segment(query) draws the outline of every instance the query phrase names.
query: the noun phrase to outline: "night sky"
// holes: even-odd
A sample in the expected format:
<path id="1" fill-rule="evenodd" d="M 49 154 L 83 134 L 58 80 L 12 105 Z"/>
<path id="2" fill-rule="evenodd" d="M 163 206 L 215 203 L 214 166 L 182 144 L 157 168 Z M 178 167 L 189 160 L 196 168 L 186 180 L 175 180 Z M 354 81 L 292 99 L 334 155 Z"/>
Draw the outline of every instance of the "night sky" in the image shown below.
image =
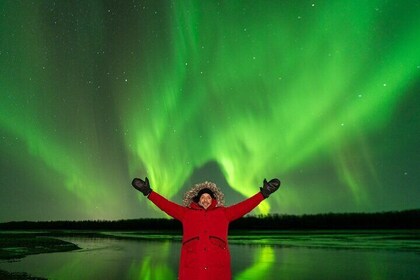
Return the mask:
<path id="1" fill-rule="evenodd" d="M 148 176 L 153 189 L 181 204 L 184 192 L 194 184 L 207 180 L 215 182 L 225 193 L 227 205 L 233 204 L 259 191 L 263 178 L 279 177 L 283 187 L 252 213 L 305 214 L 335 212 L 372 212 L 420 208 L 420 98 L 420 2 L 416 0 L 383 1 L 218 1 L 212 0 L 152 1 L 35 1 L 1 0 L 0 7 L 0 222 L 16 220 L 53 220 L 124 219 L 165 216 L 130 186 L 132 178 Z"/>

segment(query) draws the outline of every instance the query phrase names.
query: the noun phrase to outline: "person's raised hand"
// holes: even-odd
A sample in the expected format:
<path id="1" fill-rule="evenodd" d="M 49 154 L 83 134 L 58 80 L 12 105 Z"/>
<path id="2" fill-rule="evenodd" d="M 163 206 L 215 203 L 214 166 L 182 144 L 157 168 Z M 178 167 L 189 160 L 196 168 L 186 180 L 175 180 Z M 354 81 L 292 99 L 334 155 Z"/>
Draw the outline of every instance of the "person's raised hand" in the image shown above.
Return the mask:
<path id="1" fill-rule="evenodd" d="M 273 193 L 279 189 L 281 183 L 279 179 L 275 178 L 267 182 L 266 178 L 265 180 L 264 178 L 263 185 L 260 189 L 261 193 L 263 194 L 264 198 L 267 198 Z"/>
<path id="2" fill-rule="evenodd" d="M 132 182 L 132 186 L 139 191 L 143 193 L 144 196 L 148 196 L 152 191 L 151 187 L 150 186 L 148 178 L 146 176 L 145 180 L 140 179 L 138 178 L 134 178 Z"/>

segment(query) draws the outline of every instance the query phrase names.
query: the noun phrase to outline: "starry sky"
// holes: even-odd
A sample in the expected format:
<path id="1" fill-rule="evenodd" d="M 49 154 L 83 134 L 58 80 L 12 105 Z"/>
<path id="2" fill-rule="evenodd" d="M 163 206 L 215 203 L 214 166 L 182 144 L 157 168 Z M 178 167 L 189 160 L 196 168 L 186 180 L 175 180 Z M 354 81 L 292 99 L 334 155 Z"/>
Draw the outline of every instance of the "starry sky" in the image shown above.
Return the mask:
<path id="1" fill-rule="evenodd" d="M 420 2 L 413 0 L 391 1 L 305 1 L 216 1 L 212 0 L 148 1 L 55 1 L 3 0 L 0 6 L 0 222 L 18 220 L 51 220 L 124 219 L 165 216 L 130 185 L 132 178 L 148 176 L 153 189 L 181 204 L 183 193 L 196 183 L 212 180 L 224 191 L 228 206 L 258 192 L 263 179 L 277 177 L 282 181 L 281 189 L 260 205 L 252 214 L 305 214 L 335 212 L 373 212 L 420 208 L 419 144 L 420 38 Z"/>

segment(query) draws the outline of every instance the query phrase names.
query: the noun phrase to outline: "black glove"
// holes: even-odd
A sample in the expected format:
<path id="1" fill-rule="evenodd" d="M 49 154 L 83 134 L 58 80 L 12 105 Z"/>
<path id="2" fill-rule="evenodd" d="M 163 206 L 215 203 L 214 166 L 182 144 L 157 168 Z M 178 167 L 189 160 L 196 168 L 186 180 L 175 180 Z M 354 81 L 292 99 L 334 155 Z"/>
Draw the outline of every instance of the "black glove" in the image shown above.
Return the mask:
<path id="1" fill-rule="evenodd" d="M 261 193 L 263 194 L 264 198 L 267 198 L 273 193 L 279 189 L 281 183 L 279 179 L 276 178 L 272 179 L 268 182 L 265 178 L 263 182 L 263 187 L 260 188 Z"/>
<path id="2" fill-rule="evenodd" d="M 144 182 L 143 180 L 138 178 L 134 178 L 132 182 L 132 186 L 139 191 L 143 193 L 144 196 L 148 196 L 152 191 L 151 187 L 150 187 L 148 178 L 146 177 Z"/>

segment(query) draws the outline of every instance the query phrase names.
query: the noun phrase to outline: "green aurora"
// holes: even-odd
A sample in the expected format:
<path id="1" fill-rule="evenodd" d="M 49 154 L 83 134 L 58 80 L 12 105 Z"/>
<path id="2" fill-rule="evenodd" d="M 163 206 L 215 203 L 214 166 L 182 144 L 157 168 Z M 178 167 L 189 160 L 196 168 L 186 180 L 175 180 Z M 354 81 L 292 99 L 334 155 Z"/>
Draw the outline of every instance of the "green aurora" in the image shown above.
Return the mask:
<path id="1" fill-rule="evenodd" d="M 183 194 L 192 184 L 207 180 L 216 182 L 225 192 L 229 203 L 235 203 L 257 192 L 264 178 L 280 177 L 282 188 L 253 213 L 282 213 L 295 214 L 329 212 L 384 211 L 419 207 L 419 134 L 420 8 L 418 1 L 113 1 L 9 1 L 0 2 L 0 168 L 0 220 L 115 219 L 162 216 L 130 184 L 132 178 L 148 176 L 154 189 L 179 203 Z"/>

